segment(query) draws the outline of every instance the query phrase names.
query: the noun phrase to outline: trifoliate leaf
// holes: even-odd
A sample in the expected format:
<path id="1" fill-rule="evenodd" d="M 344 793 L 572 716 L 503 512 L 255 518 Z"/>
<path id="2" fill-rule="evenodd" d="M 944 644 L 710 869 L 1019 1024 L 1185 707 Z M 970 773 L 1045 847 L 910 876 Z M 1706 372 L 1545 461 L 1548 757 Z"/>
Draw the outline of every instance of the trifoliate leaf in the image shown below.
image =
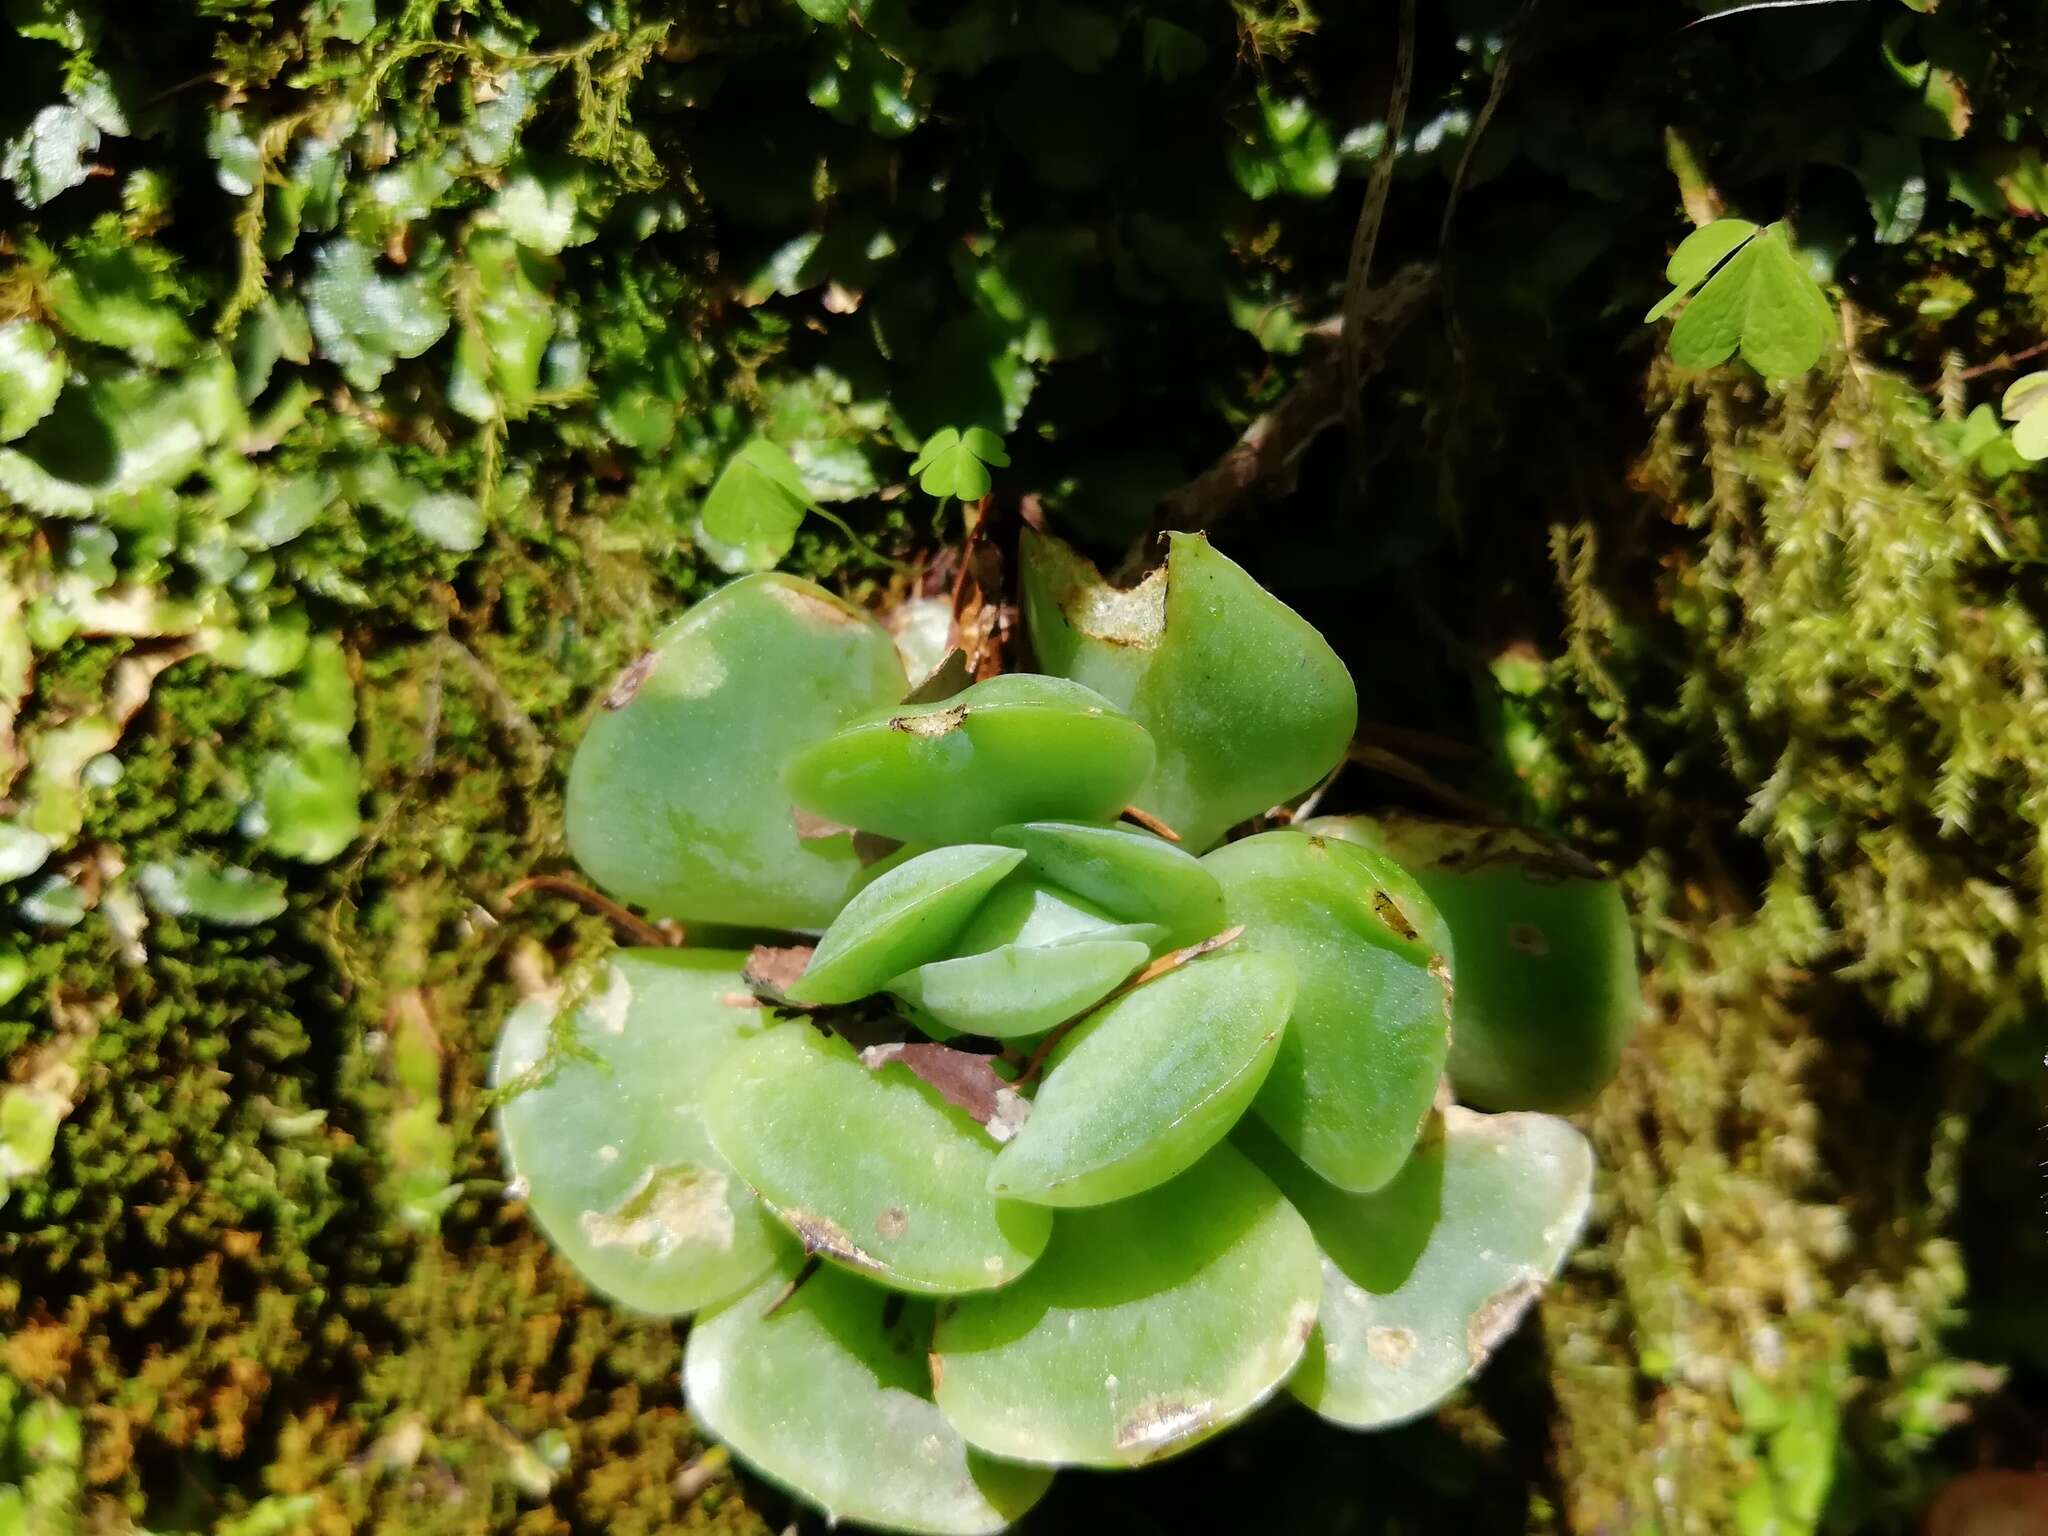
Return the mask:
<path id="1" fill-rule="evenodd" d="M 372 251 L 345 237 L 325 244 L 315 255 L 313 272 L 305 287 L 308 318 L 323 355 L 339 366 L 351 384 L 361 389 L 374 389 L 397 359 L 419 357 L 445 333 L 450 317 L 433 281 L 423 273 L 389 277 L 379 272 Z"/>
<path id="2" fill-rule="evenodd" d="M 2011 436 L 2013 445 L 2022 457 L 2030 461 L 2048 460 L 2048 372 L 2037 372 L 2023 376 L 2008 389 L 2000 405 L 2004 418 L 2015 423 Z"/>
<path id="3" fill-rule="evenodd" d="M 281 915 L 286 906 L 283 882 L 236 867 L 217 867 L 195 855 L 183 855 L 164 862 L 144 864 L 136 872 L 136 880 L 149 904 L 169 916 L 191 916 L 207 922 L 236 927 L 251 926 Z"/>
<path id="4" fill-rule="evenodd" d="M 987 467 L 1008 467 L 1010 461 L 1000 438 L 984 427 L 969 427 L 964 433 L 950 426 L 931 434 L 910 470 L 926 493 L 938 497 L 953 497 L 963 501 L 977 501 L 989 494 L 992 483 Z"/>
<path id="5" fill-rule="evenodd" d="M 1782 223 L 1765 228 L 1738 248 L 1703 285 L 1674 326 L 1669 341 L 1670 357 L 1680 368 L 1713 368 L 1740 350 L 1741 358 L 1766 377 L 1786 377 L 1808 371 L 1819 359 L 1833 324 L 1833 314 L 1818 284 L 1793 253 Z"/>
<path id="6" fill-rule="evenodd" d="M 1645 317 L 1645 323 L 1652 323 L 1661 318 L 1704 282 L 1720 264 L 1756 234 L 1758 227 L 1749 221 L 1737 218 L 1724 218 L 1695 230 L 1683 240 L 1674 252 L 1667 267 L 1665 278 L 1675 286 Z"/>
<path id="7" fill-rule="evenodd" d="M 765 438 L 756 438 L 739 449 L 724 467 L 705 500 L 700 517 L 703 531 L 728 549 L 737 569 L 769 570 L 788 554 L 810 501 L 801 473 L 785 448 Z"/>
<path id="8" fill-rule="evenodd" d="M 56 348 L 55 338 L 45 327 L 22 319 L 0 325 L 0 441 L 10 441 L 23 435 L 49 412 L 61 391 L 66 373 L 65 361 Z"/>

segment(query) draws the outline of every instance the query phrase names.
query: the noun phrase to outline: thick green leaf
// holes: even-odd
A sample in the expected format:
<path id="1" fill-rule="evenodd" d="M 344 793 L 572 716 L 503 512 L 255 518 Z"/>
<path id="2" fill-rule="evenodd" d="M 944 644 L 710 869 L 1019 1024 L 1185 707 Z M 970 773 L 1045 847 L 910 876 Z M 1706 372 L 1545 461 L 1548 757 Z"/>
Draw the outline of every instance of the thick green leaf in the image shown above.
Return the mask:
<path id="1" fill-rule="evenodd" d="M 1123 927 L 1109 912 L 1069 891 L 1030 877 L 1021 871 L 998 886 L 975 913 L 953 947 L 961 955 L 983 952 L 1007 945 L 1042 946 L 1077 940 L 1129 936 L 1115 931 Z"/>
<path id="2" fill-rule="evenodd" d="M 791 1000 L 812 1004 L 848 1003 L 884 989 L 895 978 L 946 953 L 985 896 L 1022 860 L 1021 851 L 993 845 L 963 844 L 932 850 L 889 869 L 855 894 L 825 932 L 805 971 L 787 991 Z"/>
<path id="3" fill-rule="evenodd" d="M 704 600 L 669 629 L 617 685 L 580 743 L 568 777 L 566 817 L 570 848 L 587 873 L 616 895 L 688 921 L 817 930 L 829 923 L 864 874 L 847 834 L 801 837 L 777 770 L 790 756 L 855 716 L 901 696 L 906 682 L 888 635 L 868 617 L 808 582 L 773 573 L 737 580 Z"/>
<path id="4" fill-rule="evenodd" d="M 1239 1153 L 1223 1144 L 1174 1182 L 1114 1204 L 1063 1212 L 1041 1262 L 1014 1285 L 946 1308 L 933 1342 L 937 1403 L 969 1444 L 1011 1460 L 1048 1465 L 1132 1466 L 1184 1451 L 1242 1418 L 1268 1398 L 1296 1366 L 1314 1326 L 1321 1285 L 1317 1252 L 1307 1225 L 1270 1182 Z"/>
<path id="5" fill-rule="evenodd" d="M 1318 1180 L 1260 1127 L 1248 1122 L 1239 1140 L 1305 1217 L 1325 1255 L 1320 1323 L 1290 1390 L 1323 1417 L 1352 1428 L 1379 1428 L 1423 1415 L 1477 1371 L 1519 1321 L 1576 1241 L 1589 1207 L 1594 1162 L 1585 1139 L 1565 1121 L 1532 1114 L 1486 1116 L 1452 1105 L 1393 1182 L 1371 1195 L 1345 1194 Z"/>
<path id="6" fill-rule="evenodd" d="M 770 1030 L 729 1057 L 710 1083 L 703 1111 L 716 1146 L 809 1251 L 894 1289 L 931 1294 L 963 1293 L 1007 1285 L 1029 1269 L 1046 1246 L 1053 1219 L 1044 1208 L 992 1197 L 985 1188 L 997 1147 L 988 1134 L 898 1061 L 869 1069 L 846 1041 L 798 1023 Z"/>
<path id="7" fill-rule="evenodd" d="M 1083 937 L 1046 945 L 1005 944 L 985 951 L 921 965 L 889 982 L 890 991 L 948 1032 L 1010 1039 L 1039 1034 L 1075 1016 L 1104 997 L 1146 963 L 1151 951 L 1145 943 L 1130 939 L 1095 940 Z"/>
<path id="8" fill-rule="evenodd" d="M 529 1001 L 509 1016 L 497 1046 L 492 1082 L 507 1095 L 496 1116 L 503 1152 L 537 1222 L 588 1283 L 620 1303 L 651 1314 L 678 1315 L 729 1298 L 755 1282 L 791 1244 L 713 1146 L 704 1122 L 706 1086 L 729 1053 L 762 1032 L 771 1016 L 751 1005 L 740 954 L 696 949 L 617 951 L 566 1020 L 558 1022 L 555 1001 Z"/>
<path id="9" fill-rule="evenodd" d="M 1054 1050 L 1027 1122 L 997 1156 L 989 1186 L 993 1193 L 1055 1206 L 1090 1206 L 1118 1200 L 1164 1183 L 1190 1166 L 1226 1135 L 1253 1099 L 1270 1068 L 1296 994 L 1293 966 L 1282 955 L 1246 948 L 1201 956 L 1129 992 L 1083 1020 Z"/>
<path id="10" fill-rule="evenodd" d="M 1190 945 L 1219 931 L 1224 926 L 1224 897 L 1215 876 L 1193 854 L 1150 833 L 1129 825 L 1045 821 L 997 828 L 993 840 L 1026 850 L 1025 871 L 1092 902 L 1117 919 L 1158 924 L 1166 929 L 1163 941 L 1172 948 Z"/>
<path id="11" fill-rule="evenodd" d="M 726 465 L 704 501 L 701 516 L 703 531 L 731 551 L 730 563 L 734 568 L 766 570 L 780 562 L 788 554 L 810 502 L 800 471 L 786 450 L 765 438 L 755 438 L 736 452 Z"/>
<path id="12" fill-rule="evenodd" d="M 1445 1066 L 1451 1023 L 1450 943 L 1447 930 L 1419 886 L 1392 862 L 1355 845 L 1289 830 L 1256 835 L 1215 851 L 1205 861 L 1225 887 L 1228 921 L 1247 925 L 1239 944 L 1285 956 L 1293 965 L 1298 984 L 1294 1010 L 1254 1109 L 1311 1168 L 1341 1188 L 1364 1192 L 1387 1182 L 1406 1159 L 1429 1109 Z"/>
<path id="13" fill-rule="evenodd" d="M 984 427 L 970 426 L 963 432 L 948 425 L 929 436 L 909 472 L 919 478 L 920 488 L 930 495 L 975 502 L 988 495 L 992 485 L 987 467 L 1007 467 L 1010 462 L 999 437 Z"/>
<path id="14" fill-rule="evenodd" d="M 1415 877 L 1448 926 L 1457 963 L 1448 1067 L 1459 1099 L 1487 1109 L 1569 1110 L 1585 1104 L 1611 1076 L 1642 1009 L 1632 932 L 1619 889 L 1580 859 L 1537 836 L 1499 827 L 1466 826 L 1395 814 L 1324 819 L 1305 824 L 1304 831 L 1358 842 L 1389 856 Z"/>
<path id="15" fill-rule="evenodd" d="M 829 1269 L 812 1276 L 770 1312 L 785 1282 L 781 1273 L 692 1328 L 684 1351 L 683 1386 L 691 1417 L 755 1470 L 824 1511 L 829 1522 L 946 1536 L 987 1536 L 1005 1529 L 1039 1499 L 1051 1478 L 1044 1470 L 997 1462 L 970 1450 L 932 1402 L 926 1358 L 933 1322 L 931 1304 L 893 1296 Z"/>
<path id="16" fill-rule="evenodd" d="M 865 719 L 798 755 L 786 770 L 792 797 L 806 809 L 829 820 L 909 842 L 947 843 L 983 840 L 998 826 L 1045 818 L 1107 819 L 1121 812 L 1153 766 L 1153 747 L 1144 729 L 1099 694 L 1062 678 L 1010 673 L 979 683 L 946 700 L 902 707 Z"/>
<path id="17" fill-rule="evenodd" d="M 66 365 L 48 328 L 30 321 L 14 320 L 0 326 L 0 442 L 16 440 L 47 415 L 63 387 Z"/>
<path id="18" fill-rule="evenodd" d="M 1058 540 L 1026 531 L 1023 544 L 1023 601 L 1037 655 L 1049 671 L 1085 683 L 1130 713 L 1154 739 L 1158 761 L 1133 802 L 1174 829 L 1190 852 L 1210 847 L 1232 826 L 1312 787 L 1342 759 L 1356 724 L 1356 694 L 1347 670 L 1317 631 L 1198 535 L 1173 534 L 1168 564 L 1129 592 L 1109 588 L 1089 562 Z"/>

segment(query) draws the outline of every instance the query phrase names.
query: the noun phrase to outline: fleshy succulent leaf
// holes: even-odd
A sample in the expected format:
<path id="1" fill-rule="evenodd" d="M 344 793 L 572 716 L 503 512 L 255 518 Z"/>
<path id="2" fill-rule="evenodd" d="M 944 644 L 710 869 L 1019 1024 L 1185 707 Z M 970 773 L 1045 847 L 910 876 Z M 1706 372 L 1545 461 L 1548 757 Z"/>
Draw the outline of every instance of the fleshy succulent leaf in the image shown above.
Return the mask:
<path id="1" fill-rule="evenodd" d="M 1418 885 L 1390 861 L 1351 844 L 1288 830 L 1242 839 L 1208 855 L 1205 862 L 1223 883 L 1230 921 L 1247 925 L 1242 944 L 1288 957 L 1299 979 L 1295 1003 L 1276 1058 L 1255 1103 L 1255 1110 L 1312 1169 L 1342 1189 L 1371 1190 L 1391 1178 L 1405 1161 L 1433 1100 L 1446 1058 L 1451 1019 L 1450 948 L 1447 931 Z"/>
<path id="2" fill-rule="evenodd" d="M 992 839 L 1026 850 L 1025 871 L 1095 903 L 1124 921 L 1156 922 L 1166 929 L 1164 942 L 1176 948 L 1207 937 L 1224 927 L 1224 897 L 1214 874 L 1186 850 L 1138 828 L 1121 824 L 1036 822 L 996 829 Z"/>
<path id="3" fill-rule="evenodd" d="M 1356 724 L 1356 693 L 1345 666 L 1314 628 L 1198 535 L 1173 534 L 1167 564 L 1133 590 L 1109 588 L 1089 562 L 1058 540 L 1026 530 L 1023 540 L 1023 605 L 1035 647 L 1047 670 L 1086 684 L 1131 714 L 1152 735 L 1157 763 L 1131 802 L 1174 830 L 1187 850 L 1198 853 L 1214 844 L 1229 828 L 1313 787 L 1343 758 Z"/>
<path id="4" fill-rule="evenodd" d="M 998 1462 L 969 1449 L 933 1402 L 925 1361 L 933 1324 L 931 1303 L 890 1296 L 848 1275 L 821 1270 L 784 1295 L 794 1271 L 777 1275 L 692 1328 L 685 1351 L 682 1382 L 691 1416 L 751 1467 L 825 1512 L 828 1520 L 938 1536 L 994 1536 L 1020 1517 L 1042 1495 L 1051 1478 L 1045 1470 Z"/>
<path id="5" fill-rule="evenodd" d="M 1052 1213 L 1038 1207 L 991 1197 L 985 1187 L 997 1145 L 983 1129 L 898 1061 L 868 1069 L 849 1043 L 798 1023 L 769 1030 L 727 1058 L 706 1092 L 705 1115 L 714 1143 L 808 1251 L 893 1289 L 929 1294 L 961 1293 L 1006 1285 L 1029 1269 L 1047 1244 Z"/>
<path id="6" fill-rule="evenodd" d="M 850 835 L 802 838 L 778 776 L 780 764 L 858 715 L 900 697 L 906 682 L 892 642 L 873 620 L 808 582 L 772 572 L 735 581 L 701 602 L 663 634 L 613 689 L 580 743 L 568 778 L 566 816 L 570 846 L 581 866 L 612 894 L 681 920 L 818 931 L 824 928 L 866 876 Z"/>
<path id="7" fill-rule="evenodd" d="M 1305 1217 L 1323 1251 L 1324 1290 L 1317 1332 L 1290 1386 L 1295 1396 L 1325 1418 L 1352 1428 L 1379 1428 L 1424 1414 L 1477 1371 L 1557 1271 L 1583 1225 L 1589 1206 L 1594 1163 L 1584 1136 L 1562 1120 L 1536 1114 L 1482 1115 L 1452 1105 L 1393 1182 L 1369 1195 L 1346 1194 L 1317 1179 L 1259 1126 L 1248 1122 L 1239 1140 Z"/>
<path id="8" fill-rule="evenodd" d="M 736 952 L 644 949 L 618 951 L 565 1020 L 557 1020 L 559 1000 L 537 998 L 514 1011 L 502 1032 L 493 1069 L 501 1143 L 535 1219 L 582 1276 L 599 1290 L 635 1310 L 664 1315 L 682 1314 L 727 1299 L 754 1283 L 792 1245 L 714 1147 L 705 1126 L 706 1085 L 729 1054 L 762 1031 L 769 1016 L 749 1003 Z"/>
<path id="9" fill-rule="evenodd" d="M 1020 851 L 994 845 L 960 844 L 918 855 L 878 876 L 856 894 L 824 934 L 803 974 L 786 989 L 791 1000 L 814 1004 L 849 1003 L 885 988 L 893 978 L 945 954 L 989 891 L 1023 858 Z"/>
<path id="10" fill-rule="evenodd" d="M 797 755 L 786 770 L 790 794 L 812 814 L 906 842 L 942 843 L 984 840 L 997 826 L 1043 818 L 1102 819 L 1118 815 L 1153 767 L 1153 746 L 1143 727 L 1092 690 L 1061 678 L 1009 673 L 974 685 L 946 700 L 874 714 Z"/>
<path id="11" fill-rule="evenodd" d="M 1321 1289 L 1320 1262 L 1308 1226 L 1266 1177 L 1225 1143 L 1176 1180 L 1130 1199 L 1061 1214 L 1050 1245 L 1034 1268 L 1007 1288 L 956 1302 L 940 1318 L 932 1347 L 937 1403 L 968 1443 L 1009 1460 L 1046 1465 L 1132 1466 L 1182 1452 L 1249 1414 L 1294 1370 L 1313 1328 Z"/>

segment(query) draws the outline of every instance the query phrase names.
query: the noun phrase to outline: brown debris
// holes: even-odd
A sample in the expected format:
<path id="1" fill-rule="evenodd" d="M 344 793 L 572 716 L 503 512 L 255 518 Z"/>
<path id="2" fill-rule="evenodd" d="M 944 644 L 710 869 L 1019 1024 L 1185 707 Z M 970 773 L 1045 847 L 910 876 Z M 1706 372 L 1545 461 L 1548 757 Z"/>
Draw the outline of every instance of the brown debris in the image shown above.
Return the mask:
<path id="1" fill-rule="evenodd" d="M 1133 822 L 1167 841 L 1178 844 L 1182 841 L 1180 834 L 1163 820 L 1135 805 L 1124 807 L 1121 818 Z"/>
<path id="2" fill-rule="evenodd" d="M 994 1071 L 993 1058 L 930 1042 L 892 1042 L 869 1046 L 861 1052 L 861 1063 L 872 1072 L 892 1062 L 900 1063 L 956 1107 L 985 1127 L 996 1141 L 1006 1141 L 1020 1128 L 1029 1111 L 1029 1103 Z"/>
<path id="3" fill-rule="evenodd" d="M 637 658 L 626 667 L 603 697 L 602 707 L 609 711 L 618 710 L 630 702 L 658 665 L 658 652 L 650 650 Z"/>
<path id="4" fill-rule="evenodd" d="M 768 946 L 753 947 L 743 969 L 744 980 L 756 990 L 781 999 L 805 971 L 814 953 L 814 945 Z"/>

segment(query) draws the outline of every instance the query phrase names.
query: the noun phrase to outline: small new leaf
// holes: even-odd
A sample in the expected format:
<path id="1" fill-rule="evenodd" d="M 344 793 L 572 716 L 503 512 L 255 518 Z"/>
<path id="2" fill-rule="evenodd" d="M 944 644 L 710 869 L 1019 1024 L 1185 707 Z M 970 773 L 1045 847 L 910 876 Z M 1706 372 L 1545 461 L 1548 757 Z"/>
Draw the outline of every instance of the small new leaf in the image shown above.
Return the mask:
<path id="1" fill-rule="evenodd" d="M 910 471 L 925 492 L 936 497 L 953 497 L 963 501 L 977 501 L 989 494 L 992 483 L 988 467 L 1008 467 L 1010 462 L 1000 438 L 986 428 L 970 427 L 964 433 L 953 427 L 944 427 L 928 438 Z"/>
<path id="2" fill-rule="evenodd" d="M 1681 368 L 1702 369 L 1716 366 L 1736 354 L 1766 377 L 1786 377 L 1807 371 L 1819 360 L 1834 320 L 1824 293 L 1794 253 L 1782 223 L 1745 234 L 1742 228 L 1717 234 L 1727 220 L 1695 233 L 1673 258 L 1670 273 L 1677 288 L 1651 316 L 1661 315 L 1693 283 L 1705 279 L 1674 326 L 1669 341 L 1670 358 Z"/>
<path id="3" fill-rule="evenodd" d="M 2048 372 L 2035 372 L 2022 377 L 2008 389 L 2001 403 L 2002 416 L 2014 423 L 2011 436 L 2014 448 L 2022 457 L 2030 461 L 2048 460 Z"/>
<path id="4" fill-rule="evenodd" d="M 751 570 L 771 569 L 791 551 L 798 526 L 811 503 L 798 468 L 785 448 L 763 437 L 748 442 L 728 461 L 703 504 L 701 519 L 704 532 L 736 552 L 738 565 Z"/>

